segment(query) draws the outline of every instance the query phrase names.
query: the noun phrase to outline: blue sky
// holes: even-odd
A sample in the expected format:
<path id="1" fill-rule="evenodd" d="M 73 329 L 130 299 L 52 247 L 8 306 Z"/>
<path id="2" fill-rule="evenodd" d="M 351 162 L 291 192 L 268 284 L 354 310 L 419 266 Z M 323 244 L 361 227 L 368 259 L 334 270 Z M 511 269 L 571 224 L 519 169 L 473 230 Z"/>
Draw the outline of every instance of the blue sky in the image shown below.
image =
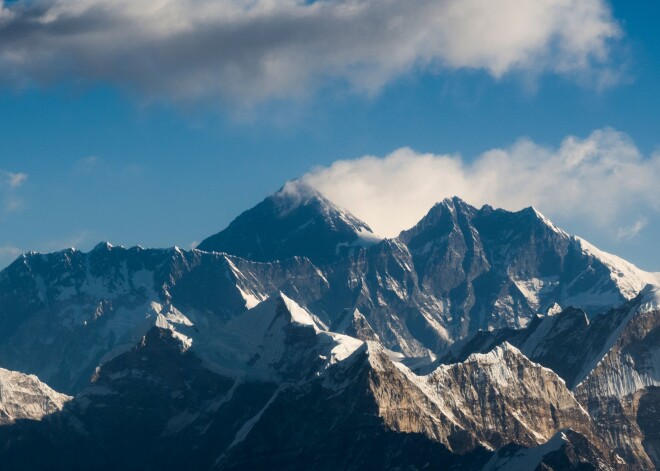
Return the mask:
<path id="1" fill-rule="evenodd" d="M 127 245 L 186 247 L 225 227 L 233 218 L 291 179 L 310 173 L 309 180 L 387 236 L 406 227 L 434 201 L 454 192 L 473 204 L 489 203 L 514 209 L 533 204 L 560 226 L 649 270 L 660 271 L 660 208 L 659 177 L 660 41 L 655 30 L 660 7 L 651 2 L 585 0 L 537 2 L 559 12 L 554 20 L 546 20 L 547 12 L 526 8 L 524 0 L 500 0 L 500 9 L 520 7 L 520 16 L 502 13 L 502 22 L 551 24 L 545 40 L 532 31 L 514 31 L 510 28 L 472 31 L 484 21 L 480 0 L 465 1 L 472 6 L 442 38 L 434 36 L 453 2 L 416 1 L 397 6 L 388 0 L 305 2 L 283 0 L 274 8 L 261 1 L 158 0 L 164 10 L 195 6 L 199 13 L 183 15 L 196 27 L 161 21 L 148 2 L 93 0 L 42 0 L 31 2 L 0 2 L 0 263 L 5 266 L 22 250 L 52 251 L 72 246 L 87 250 L 101 240 Z M 145 39 L 129 26 L 154 16 L 155 34 Z M 229 35 L 234 17 L 250 26 L 241 36 Z M 382 31 L 382 23 L 395 20 L 409 29 Z M 278 45 L 255 64 L 249 60 L 274 43 Z M 341 4 L 360 10 L 353 16 L 342 14 Z M 300 15 L 304 8 L 320 8 L 318 14 Z M 64 35 L 72 23 L 83 31 Z M 414 8 L 431 12 L 423 17 L 414 13 Z M 576 166 L 574 159 L 586 155 L 586 160 Z M 419 41 L 397 39 L 417 35 Z"/>

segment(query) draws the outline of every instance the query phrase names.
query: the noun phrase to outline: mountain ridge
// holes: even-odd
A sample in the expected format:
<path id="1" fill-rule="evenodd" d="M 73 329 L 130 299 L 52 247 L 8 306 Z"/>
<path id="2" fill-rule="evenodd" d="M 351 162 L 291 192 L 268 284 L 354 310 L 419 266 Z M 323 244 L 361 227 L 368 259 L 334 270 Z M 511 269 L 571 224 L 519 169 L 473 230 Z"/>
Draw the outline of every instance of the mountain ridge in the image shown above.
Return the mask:
<path id="1" fill-rule="evenodd" d="M 474 470 L 533 458 L 539 467 L 575 466 L 586 459 L 595 469 L 623 469 L 623 463 L 651 470 L 660 452 L 652 409 L 660 384 L 658 357 L 654 342 L 660 330 L 658 292 L 643 286 L 656 278 L 558 228 L 532 206 L 514 213 L 485 205 L 478 210 L 456 197 L 435 204 L 418 224 L 392 239 L 380 239 L 363 223 L 315 192 L 287 186 L 235 220 L 219 241 L 235 251 L 125 248 L 102 242 L 86 253 L 71 249 L 49 254 L 26 253 L 0 273 L 0 367 L 37 375 L 48 384 L 74 397 L 57 413 L 0 427 L 0 457 L 11 469 L 20 468 L 20 455 L 36 443 L 51 443 L 42 458 L 72 469 L 121 466 L 133 454 L 139 467 L 174 465 L 209 469 L 282 468 L 357 469 L 371 466 L 422 469 L 428 464 Z M 71 461 L 79 442 L 88 447 L 80 462 Z M 276 228 L 267 244 L 259 244 L 268 227 Z M 149 436 L 149 447 L 139 448 L 139 434 Z M 34 456 L 34 468 L 46 464 Z"/>

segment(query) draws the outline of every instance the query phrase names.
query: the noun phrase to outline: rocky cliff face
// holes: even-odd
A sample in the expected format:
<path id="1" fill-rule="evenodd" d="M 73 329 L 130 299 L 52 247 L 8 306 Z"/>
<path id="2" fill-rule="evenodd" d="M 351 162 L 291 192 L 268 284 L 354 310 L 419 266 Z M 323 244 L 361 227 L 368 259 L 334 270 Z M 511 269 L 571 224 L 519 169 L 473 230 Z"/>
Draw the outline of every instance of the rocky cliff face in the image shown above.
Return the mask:
<path id="1" fill-rule="evenodd" d="M 530 361 L 518 350 L 507 342 L 486 354 L 475 354 L 460 363 L 440 367 L 425 378 L 431 396 L 451 410 L 454 416 L 469 429 L 474 430 L 481 441 L 495 450 L 511 442 L 533 447 L 547 441 L 560 429 L 568 428 L 580 432 L 595 441 L 595 436 L 589 415 L 567 388 L 565 382 L 552 371 Z"/>
<path id="2" fill-rule="evenodd" d="M 425 291 L 440 299 L 450 299 L 449 327 L 453 338 L 461 338 L 480 329 L 511 327 L 518 328 L 526 326 L 536 313 L 545 313 L 557 303 L 561 306 L 577 306 L 593 315 L 632 298 L 650 281 L 655 281 L 655 276 L 644 273 L 622 260 L 599 251 L 588 243 L 559 229 L 532 207 L 513 213 L 485 206 L 477 209 L 454 197 L 438 204 L 412 229 L 402 232 L 399 238 L 411 251 L 418 276 Z"/>
<path id="3" fill-rule="evenodd" d="M 615 469 L 626 469 L 620 464 L 610 464 L 609 460 L 583 436 L 571 430 L 564 430 L 559 432 L 548 442 L 533 448 L 526 448 L 515 445 L 508 445 L 497 452 L 482 470 L 487 471 L 497 471 L 538 470 L 547 471 L 580 470 L 596 470 L 607 471 Z"/>
<path id="4" fill-rule="evenodd" d="M 133 350 L 117 357 L 100 368 L 90 385 L 61 413 L 51 416 L 45 421 L 0 429 L 3 462 L 10 468 L 47 469 L 107 469 L 119 467 L 140 469 L 163 466 L 202 469 L 304 469 L 311 465 L 323 469 L 363 469 L 367 467 L 415 466 L 420 469 L 429 463 L 439 467 L 454 463 L 462 469 L 479 469 L 491 454 L 479 447 L 464 455 L 455 455 L 442 444 L 420 433 L 404 433 L 387 425 L 386 408 L 416 416 L 416 423 L 430 422 L 426 408 L 414 405 L 425 396 L 413 387 L 385 356 L 386 368 L 402 381 L 391 381 L 385 369 L 375 368 L 367 348 L 359 349 L 345 359 L 331 365 L 322 372 L 299 377 L 295 383 L 285 379 L 261 381 L 250 373 L 236 380 L 208 370 L 197 355 L 168 330 L 154 327 Z M 383 388 L 393 392 L 405 402 L 391 402 L 382 394 Z M 296 343 L 292 355 L 302 355 L 306 347 Z M 46 442 L 40 454 L 30 454 L 29 449 Z M 406 404 L 414 407 L 414 411 L 406 411 Z"/>
<path id="5" fill-rule="evenodd" d="M 657 288 L 648 287 L 635 299 L 588 322 L 583 312 L 571 309 L 555 316 L 540 318 L 526 329 L 482 332 L 456 346 L 442 358 L 440 362 L 451 362 L 464 357 L 474 351 L 488 352 L 505 341 L 518 345 L 529 357 L 561 374 L 594 421 L 598 435 L 630 465 L 643 469 L 652 469 L 658 466 L 657 434 L 660 426 L 653 402 L 656 398 L 660 379 L 658 372 L 659 363 L 658 338 L 660 313 Z"/>
<path id="6" fill-rule="evenodd" d="M 37 443 L 48 442 L 52 447 L 29 463 L 36 468 L 51 462 L 68 468 L 117 466 L 128 461 L 137 468 L 162 463 L 225 469 L 259 468 L 269 463 L 276 468 L 289 469 L 311 464 L 326 469 L 340 467 L 357 468 L 380 462 L 386 468 L 395 463 L 424 467 L 424 461 L 441 465 L 453 464 L 461 469 L 481 469 L 495 449 L 506 443 L 535 446 L 551 438 L 560 428 L 572 427 L 591 435 L 590 419 L 555 373 L 532 363 L 508 344 L 485 355 L 474 355 L 465 362 L 439 369 L 426 377 L 417 376 L 378 343 L 353 340 L 349 346 L 340 335 L 320 331 L 299 307 L 282 297 L 242 316 L 256 342 L 256 350 L 264 354 L 257 361 L 247 360 L 241 379 L 212 372 L 187 343 L 170 330 L 154 327 L 134 348 L 103 365 L 90 383 L 62 413 L 28 427 L 0 429 L 0 437 L 22 436 L 20 441 L 7 440 L 3 451 L 9 462 Z M 316 355 L 326 366 L 300 370 L 294 380 L 283 366 L 282 358 L 299 359 L 328 344 L 324 336 L 334 339 L 327 351 L 339 356 Z M 304 329 L 313 336 L 304 341 L 290 338 L 291 328 Z M 378 448 L 387 445 L 393 447 L 390 454 L 380 454 Z M 533 412 L 540 419 L 529 422 L 524 418 Z M 273 374 L 264 381 L 264 365 Z M 286 323 L 278 326 L 278 318 Z"/>
<path id="7" fill-rule="evenodd" d="M 659 426 L 657 410 L 658 389 L 660 382 L 660 292 L 656 289 L 646 289 L 636 304 L 630 307 L 627 320 L 620 328 L 613 342 L 608 345 L 604 355 L 581 383 L 575 387 L 576 395 L 589 411 L 598 426 L 600 433 L 614 449 L 632 465 L 650 469 L 659 465 L 658 457 L 660 453 L 657 441 Z"/>
<path id="8" fill-rule="evenodd" d="M 56 392 L 41 381 L 35 376 L 25 374 L 0 368 L 0 425 L 7 425 L 21 419 L 38 420 L 47 415 L 61 411 L 64 406 L 72 397 Z"/>

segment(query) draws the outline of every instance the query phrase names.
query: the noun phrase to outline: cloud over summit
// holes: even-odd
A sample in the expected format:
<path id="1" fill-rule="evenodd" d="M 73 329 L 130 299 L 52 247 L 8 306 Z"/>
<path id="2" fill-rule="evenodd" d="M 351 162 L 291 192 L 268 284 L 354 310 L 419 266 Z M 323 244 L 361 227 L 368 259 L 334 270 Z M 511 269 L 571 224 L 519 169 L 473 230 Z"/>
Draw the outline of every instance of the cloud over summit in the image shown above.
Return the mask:
<path id="1" fill-rule="evenodd" d="M 337 161 L 329 167 L 318 168 L 303 177 L 303 181 L 319 190 L 331 200 L 348 209 L 382 235 L 393 236 L 415 224 L 433 205 L 447 197 L 458 196 L 477 207 L 486 204 L 516 210 L 533 205 L 549 216 L 565 220 L 578 220 L 601 227 L 616 225 L 624 227 L 630 225 L 629 217 L 638 218 L 644 213 L 660 213 L 660 155 L 643 156 L 628 136 L 612 129 L 596 130 L 586 138 L 568 137 L 556 148 L 548 148 L 523 137 L 508 148 L 490 150 L 469 161 L 458 155 L 422 154 L 408 148 L 399 149 L 384 157 L 367 156 L 354 160 Z M 630 229 L 622 229 L 617 237 L 631 238 L 645 228 L 636 221 Z"/>
<path id="2" fill-rule="evenodd" d="M 328 84 L 343 84 L 356 93 L 376 93 L 387 83 L 409 72 L 425 70 L 482 69 L 496 78 L 515 71 L 534 76 L 548 72 L 599 84 L 610 80 L 610 44 L 622 34 L 605 0 L 323 0 L 310 3 L 299 0 L 44 0 L 0 2 L 0 79 L 14 84 L 33 83 L 45 84 L 61 80 L 115 82 L 148 98 L 168 98 L 181 101 L 218 100 L 241 105 L 308 95 Z"/>

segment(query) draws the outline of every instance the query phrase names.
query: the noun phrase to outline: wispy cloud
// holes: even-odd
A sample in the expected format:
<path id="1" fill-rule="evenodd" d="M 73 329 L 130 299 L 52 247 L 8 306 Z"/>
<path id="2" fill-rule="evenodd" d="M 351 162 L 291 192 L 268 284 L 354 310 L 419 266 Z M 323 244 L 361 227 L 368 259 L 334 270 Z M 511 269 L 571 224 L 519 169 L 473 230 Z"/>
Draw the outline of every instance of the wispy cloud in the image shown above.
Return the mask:
<path id="1" fill-rule="evenodd" d="M 16 189 L 23 185 L 28 179 L 28 175 L 24 173 L 16 173 L 0 170 L 0 188 L 11 189 Z"/>
<path id="2" fill-rule="evenodd" d="M 297 0 L 51 0 L 0 2 L 0 80 L 16 84 L 35 83 L 45 84 L 74 77 L 76 81 L 113 81 L 151 98 L 166 97 L 185 102 L 213 99 L 245 105 L 268 100 L 304 96 L 328 84 L 344 84 L 357 93 L 374 94 L 390 81 L 410 72 L 464 69 L 480 69 L 497 78 L 516 71 L 529 76 L 550 73 L 602 86 L 614 81 L 611 44 L 623 36 L 606 0 L 328 0 L 312 2 Z"/>
<path id="3" fill-rule="evenodd" d="M 23 251 L 17 247 L 10 245 L 4 245 L 0 247 L 0 270 L 6 266 L 16 259 Z"/>
<path id="4" fill-rule="evenodd" d="M 42 244 L 40 250 L 45 252 L 58 251 L 67 248 L 80 248 L 82 245 L 87 243 L 91 240 L 89 231 L 83 230 L 68 235 L 62 238 L 49 240 Z"/>
<path id="5" fill-rule="evenodd" d="M 77 160 L 73 167 L 73 172 L 77 174 L 86 174 L 91 172 L 97 169 L 101 163 L 101 158 L 97 156 L 88 156 Z"/>
<path id="6" fill-rule="evenodd" d="M 408 148 L 400 149 L 384 157 L 367 156 L 354 160 L 338 161 L 329 167 L 315 169 L 302 179 L 367 222 L 381 235 L 392 236 L 416 223 L 433 204 L 447 197 L 456 195 L 475 205 L 489 204 L 510 209 L 519 209 L 532 204 L 550 216 L 583 221 L 602 227 L 621 227 L 631 212 L 660 212 L 660 155 L 644 156 L 627 135 L 611 129 L 594 131 L 588 138 L 567 137 L 558 148 L 548 148 L 523 138 L 509 148 L 489 150 L 472 161 L 457 155 L 422 154 Z M 641 220 L 632 227 L 621 232 L 622 236 L 631 236 L 643 229 L 645 223 Z"/>
<path id="7" fill-rule="evenodd" d="M 629 240 L 635 238 L 648 224 L 648 219 L 643 217 L 636 220 L 632 225 L 625 227 L 621 227 L 618 231 L 616 236 L 618 240 Z"/>
<path id="8" fill-rule="evenodd" d="M 23 173 L 7 173 L 7 181 L 10 188 L 17 188 L 21 186 L 27 179 L 27 174 Z"/>
<path id="9" fill-rule="evenodd" d="M 20 172 L 11 172 L 3 170 L 0 170 L 0 194 L 2 198 L 2 205 L 5 212 L 14 212 L 20 210 L 24 205 L 24 201 L 18 194 L 18 190 L 28 180 L 28 175 Z"/>
<path id="10" fill-rule="evenodd" d="M 93 155 L 78 159 L 72 166 L 71 171 L 73 175 L 86 177 L 93 174 L 106 178 L 121 179 L 129 179 L 138 177 L 145 171 L 143 166 L 135 163 L 123 164 L 118 164 L 110 159 L 105 159 L 99 156 Z"/>

